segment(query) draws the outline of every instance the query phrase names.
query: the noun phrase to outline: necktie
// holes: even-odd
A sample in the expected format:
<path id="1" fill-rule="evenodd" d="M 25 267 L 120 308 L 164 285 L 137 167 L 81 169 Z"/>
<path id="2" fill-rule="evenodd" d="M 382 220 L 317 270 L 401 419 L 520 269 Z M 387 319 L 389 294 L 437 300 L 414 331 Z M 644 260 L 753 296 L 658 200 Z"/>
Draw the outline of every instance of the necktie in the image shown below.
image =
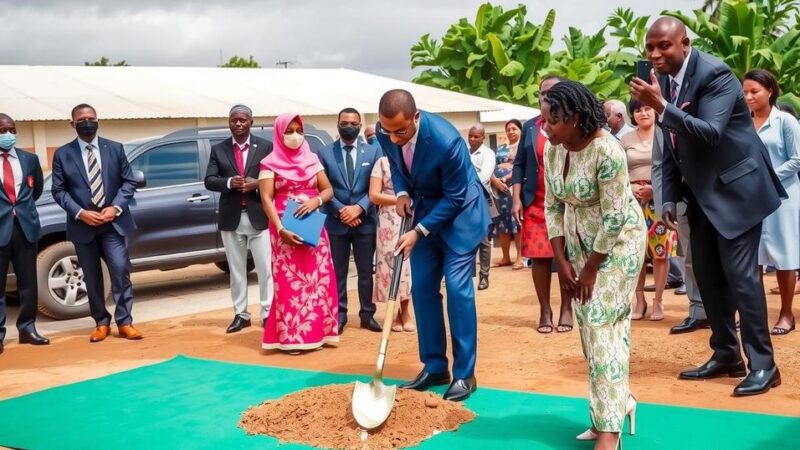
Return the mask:
<path id="1" fill-rule="evenodd" d="M 101 208 L 105 203 L 105 198 L 103 184 L 100 167 L 93 150 L 94 148 L 92 144 L 88 144 L 86 147 L 88 154 L 88 167 L 89 183 L 92 196 L 91 200 L 94 205 Z"/>
<path id="2" fill-rule="evenodd" d="M 344 149 L 346 153 L 346 167 L 348 179 L 349 184 L 352 186 L 354 179 L 355 164 L 354 159 L 353 153 L 354 145 L 345 145 Z"/>
<path id="3" fill-rule="evenodd" d="M 242 148 L 237 142 L 234 146 L 234 157 L 237 170 L 240 175 L 244 177 L 244 157 L 243 153 L 249 149 L 249 144 L 245 144 Z"/>
<path id="4" fill-rule="evenodd" d="M 3 183 L 5 191 L 8 197 L 11 204 L 14 205 L 16 202 L 15 181 L 13 172 L 11 164 L 9 160 L 9 155 L 6 151 L 2 154 L 3 158 Z"/>
<path id="5" fill-rule="evenodd" d="M 672 78 L 670 88 L 670 103 L 677 106 L 678 96 L 678 84 L 676 80 Z M 670 132 L 670 134 L 673 150 L 675 150 L 676 146 L 676 136 L 674 132 Z"/>
<path id="6" fill-rule="evenodd" d="M 410 174 L 413 158 L 413 151 L 412 142 L 408 142 L 402 147 L 403 159 L 405 163 L 407 169 Z"/>

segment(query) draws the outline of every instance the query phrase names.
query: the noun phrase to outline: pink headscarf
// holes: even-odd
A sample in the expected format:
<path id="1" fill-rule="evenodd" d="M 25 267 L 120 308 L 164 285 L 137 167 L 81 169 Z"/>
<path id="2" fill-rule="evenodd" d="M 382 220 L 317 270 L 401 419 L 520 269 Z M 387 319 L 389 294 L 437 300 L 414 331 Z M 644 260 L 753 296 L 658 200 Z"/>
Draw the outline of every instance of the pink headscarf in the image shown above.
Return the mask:
<path id="1" fill-rule="evenodd" d="M 294 150 L 286 147 L 283 138 L 288 127 L 292 121 L 298 121 L 304 130 L 303 118 L 297 113 L 286 113 L 277 117 L 274 124 L 274 139 L 272 152 L 262 159 L 261 163 L 264 168 L 272 171 L 284 178 L 294 181 L 306 181 L 316 174 L 320 163 L 318 157 L 310 149 L 308 144 L 305 140 L 299 149 Z"/>

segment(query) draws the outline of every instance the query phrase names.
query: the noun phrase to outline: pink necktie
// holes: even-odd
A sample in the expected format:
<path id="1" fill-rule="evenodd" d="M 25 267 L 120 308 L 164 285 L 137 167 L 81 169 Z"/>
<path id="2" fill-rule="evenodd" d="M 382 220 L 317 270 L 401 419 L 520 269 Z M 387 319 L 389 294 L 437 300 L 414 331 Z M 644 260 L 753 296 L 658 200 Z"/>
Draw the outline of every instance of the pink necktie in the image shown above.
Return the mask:
<path id="1" fill-rule="evenodd" d="M 405 144 L 402 148 L 404 162 L 408 171 L 411 172 L 411 169 L 413 157 L 413 147 L 411 142 Z"/>
<path id="2" fill-rule="evenodd" d="M 243 153 L 249 149 L 249 144 L 245 144 L 243 149 L 237 142 L 234 146 L 234 156 L 237 169 L 240 175 L 244 176 L 244 162 Z"/>

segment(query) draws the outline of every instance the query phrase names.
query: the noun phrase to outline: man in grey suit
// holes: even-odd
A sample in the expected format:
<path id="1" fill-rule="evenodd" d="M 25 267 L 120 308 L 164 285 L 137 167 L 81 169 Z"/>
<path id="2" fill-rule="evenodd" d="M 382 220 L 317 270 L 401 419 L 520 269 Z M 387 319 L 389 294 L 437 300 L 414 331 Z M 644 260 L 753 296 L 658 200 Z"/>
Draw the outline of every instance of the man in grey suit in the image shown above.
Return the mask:
<path id="1" fill-rule="evenodd" d="M 691 48 L 685 25 L 672 17 L 660 17 L 650 28 L 646 37 L 646 52 L 655 69 L 649 80 L 633 79 L 630 86 L 632 97 L 659 113 L 658 121 L 664 132 L 665 147 L 661 167 L 662 220 L 672 228 L 677 228 L 676 203 L 683 198 L 687 201 L 694 269 L 712 331 L 710 342 L 714 354 L 703 366 L 680 373 L 680 379 L 700 380 L 723 376 L 740 377 L 746 373 L 736 332 L 735 315 L 739 311 L 743 346 L 750 372 L 734 390 L 736 396 L 763 394 L 782 382 L 774 359 L 767 321 L 766 301 L 762 281 L 758 272 L 757 256 L 763 219 L 777 209 L 786 193 L 772 168 L 766 148 L 756 133 L 740 83 L 728 66 L 713 56 Z"/>

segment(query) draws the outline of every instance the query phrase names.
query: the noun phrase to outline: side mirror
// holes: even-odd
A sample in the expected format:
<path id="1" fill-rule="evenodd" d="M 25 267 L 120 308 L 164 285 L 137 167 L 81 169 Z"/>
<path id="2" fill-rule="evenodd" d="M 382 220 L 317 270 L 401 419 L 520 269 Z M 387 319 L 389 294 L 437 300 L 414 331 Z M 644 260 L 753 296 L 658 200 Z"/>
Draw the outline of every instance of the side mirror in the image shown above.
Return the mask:
<path id="1" fill-rule="evenodd" d="M 136 187 L 138 188 L 142 188 L 146 186 L 146 181 L 145 176 L 143 172 L 139 170 L 134 170 L 133 173 L 134 179 L 136 183 Z"/>

